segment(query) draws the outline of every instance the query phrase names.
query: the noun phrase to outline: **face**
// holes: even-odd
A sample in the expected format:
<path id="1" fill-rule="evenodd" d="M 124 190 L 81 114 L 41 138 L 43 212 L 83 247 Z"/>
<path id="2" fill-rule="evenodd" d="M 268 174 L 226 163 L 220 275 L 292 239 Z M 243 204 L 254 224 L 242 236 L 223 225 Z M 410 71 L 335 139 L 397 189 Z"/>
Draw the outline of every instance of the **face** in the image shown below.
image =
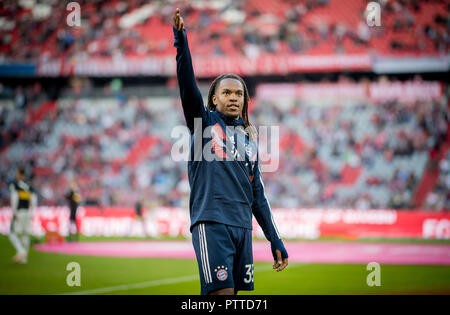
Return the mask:
<path id="1" fill-rule="evenodd" d="M 19 181 L 24 179 L 24 178 L 23 174 L 19 171 L 16 171 L 16 180 L 20 180 Z"/>
<path id="2" fill-rule="evenodd" d="M 218 111 L 227 116 L 237 119 L 239 118 L 243 109 L 244 103 L 244 88 L 242 84 L 239 80 L 231 78 L 227 78 L 221 80 L 216 88 L 215 94 L 212 97 L 212 101 L 216 106 Z"/>

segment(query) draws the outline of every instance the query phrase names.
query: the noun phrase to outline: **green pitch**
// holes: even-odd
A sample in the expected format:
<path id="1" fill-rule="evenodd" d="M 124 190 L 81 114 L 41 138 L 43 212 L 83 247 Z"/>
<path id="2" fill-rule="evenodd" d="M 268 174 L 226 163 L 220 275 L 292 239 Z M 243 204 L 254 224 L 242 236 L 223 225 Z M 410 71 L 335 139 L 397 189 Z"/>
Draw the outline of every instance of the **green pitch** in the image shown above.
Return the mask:
<path id="1" fill-rule="evenodd" d="M 14 265 L 11 260 L 14 250 L 6 236 L 0 236 L 0 294 L 122 294 L 181 295 L 200 294 L 197 261 L 181 259 L 117 258 L 65 255 L 44 253 L 31 250 L 28 265 Z M 238 293 L 240 294 L 263 295 L 338 294 L 450 294 L 450 266 L 381 265 L 380 286 L 368 287 L 366 279 L 370 272 L 366 270 L 366 265 L 350 264 L 302 264 L 290 263 L 287 269 L 278 273 L 271 269 L 271 264 L 255 262 L 255 291 Z M 80 267 L 81 286 L 69 287 L 66 281 L 72 270 L 65 270 L 70 262 L 77 262 Z"/>

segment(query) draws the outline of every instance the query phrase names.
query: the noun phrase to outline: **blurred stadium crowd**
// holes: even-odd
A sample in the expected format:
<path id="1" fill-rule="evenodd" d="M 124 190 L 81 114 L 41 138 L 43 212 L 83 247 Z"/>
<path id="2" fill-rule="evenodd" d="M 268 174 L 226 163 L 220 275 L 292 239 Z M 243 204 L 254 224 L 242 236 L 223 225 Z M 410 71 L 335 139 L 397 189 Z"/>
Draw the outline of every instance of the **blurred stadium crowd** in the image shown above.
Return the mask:
<path id="1" fill-rule="evenodd" d="M 55 0 L 29 1 L 6 1 L 0 3 L 0 36 L 2 43 L 0 50 L 0 61 L 39 62 L 58 59 L 82 61 L 88 58 L 104 57 L 108 58 L 160 56 L 173 55 L 170 25 L 174 8 L 178 6 L 189 23 L 187 27 L 190 31 L 190 40 L 194 55 L 221 55 L 254 57 L 263 54 L 304 53 L 310 55 L 320 54 L 369 52 L 390 55 L 406 53 L 432 55 L 449 53 L 450 3 L 444 0 L 421 0 L 377 1 L 382 4 L 383 23 L 381 27 L 369 28 L 363 15 L 368 1 L 358 0 L 346 0 L 344 7 L 341 0 L 246 0 L 238 1 L 226 0 L 192 1 L 167 0 L 163 1 L 133 0 L 80 0 L 82 27 L 66 28 L 67 2 Z"/>
<path id="2" fill-rule="evenodd" d="M 449 145 L 449 117 L 448 100 L 409 102 L 391 99 L 378 103 L 368 99 L 352 105 L 345 101 L 338 104 L 321 107 L 299 101 L 296 107 L 284 111 L 278 107 L 283 101 L 271 101 L 259 103 L 253 114 L 258 125 L 279 125 L 283 131 L 281 135 L 280 171 L 264 174 L 267 182 L 266 186 L 276 205 L 282 207 L 332 207 L 412 209 L 425 207 L 415 199 L 419 183 L 425 173 L 434 168 L 439 161 L 438 153 L 447 150 Z M 434 194 L 435 203 L 425 205 L 431 209 L 449 209 L 449 184 L 441 182 Z M 381 76 L 379 80 L 386 81 Z"/>
<path id="3" fill-rule="evenodd" d="M 447 151 L 446 155 L 443 159 L 439 160 L 438 167 L 438 178 L 436 183 L 431 192 L 427 196 L 425 206 L 425 208 L 433 210 L 447 209 L 448 211 L 450 208 L 449 202 L 450 186 L 450 151 Z"/>
<path id="4" fill-rule="evenodd" d="M 81 8 L 81 27 L 66 27 L 67 2 L 55 0 L 8 0 L 0 2 L 0 64 L 29 63 L 37 64 L 53 60 L 68 60 L 81 65 L 84 60 L 99 58 L 136 58 L 167 56 L 174 57 L 173 36 L 171 27 L 173 8 L 180 7 L 188 24 L 190 47 L 194 56 L 244 56 L 253 58 L 261 55 L 284 56 L 291 54 L 318 55 L 369 53 L 374 56 L 448 56 L 450 40 L 450 2 L 443 0 L 418 0 L 378 1 L 382 6 L 383 23 L 381 27 L 369 28 L 363 15 L 368 1 L 356 0 L 320 0 L 211 0 L 207 1 L 155 0 L 77 0 Z M 0 82 L 0 200 L 2 205 L 9 204 L 8 180 L 12 179 L 16 165 L 25 164 L 40 195 L 40 205 L 65 205 L 64 193 L 71 178 L 78 182 L 85 204 L 132 206 L 139 198 L 144 198 L 149 206 L 188 206 L 189 189 L 185 162 L 174 162 L 170 155 L 174 139 L 170 138 L 172 127 L 185 124 L 175 86 L 161 87 L 161 95 L 135 94 L 117 78 L 101 88 L 91 86 L 89 80 L 74 77 L 68 92 L 55 98 L 48 97 L 40 83 L 12 85 Z M 278 171 L 263 176 L 271 207 L 321 207 L 421 209 L 450 209 L 450 153 L 441 156 L 450 144 L 448 89 L 446 85 L 443 99 L 409 102 L 390 99 L 375 105 L 368 98 L 350 106 L 346 104 L 318 106 L 300 102 L 288 110 L 275 101 L 259 100 L 255 95 L 250 121 L 257 126 L 280 126 L 280 161 Z M 434 174 L 437 182 L 418 205 L 416 193 L 423 177 L 430 172 Z"/>
<path id="5" fill-rule="evenodd" d="M 64 194 L 70 179 L 77 179 L 86 204 L 132 206 L 140 197 L 145 200 L 147 206 L 187 206 L 189 194 L 186 162 L 174 162 L 171 156 L 172 145 L 177 140 L 171 137 L 172 127 L 185 124 L 176 91 L 167 88 L 166 96 L 136 97 L 121 86 L 121 80 L 114 79 L 95 97 L 89 96 L 89 81 L 73 84 L 70 93 L 53 101 L 43 97 L 39 84 L 11 89 L 3 85 L 0 118 L 0 172 L 2 179 L 12 179 L 15 165 L 26 164 L 41 197 L 40 204 L 47 205 L 64 204 Z M 356 105 L 316 106 L 301 102 L 286 110 L 275 101 L 253 99 L 253 110 L 250 115 L 250 121 L 257 126 L 280 126 L 280 160 L 277 172 L 263 174 L 268 197 L 273 207 L 318 207 L 385 208 L 405 209 L 422 208 L 439 210 L 450 209 L 450 168 L 449 153 L 439 162 L 436 152 L 449 145 L 449 114 L 448 101 L 445 95 L 441 100 L 406 103 L 396 100 L 390 100 L 377 105 L 365 100 Z M 440 172 L 436 187 L 430 191 L 425 204 L 414 204 L 414 194 L 423 175 L 434 168 Z M 3 204 L 7 204 L 9 195 L 5 180 L 0 183 L 0 196 Z"/>

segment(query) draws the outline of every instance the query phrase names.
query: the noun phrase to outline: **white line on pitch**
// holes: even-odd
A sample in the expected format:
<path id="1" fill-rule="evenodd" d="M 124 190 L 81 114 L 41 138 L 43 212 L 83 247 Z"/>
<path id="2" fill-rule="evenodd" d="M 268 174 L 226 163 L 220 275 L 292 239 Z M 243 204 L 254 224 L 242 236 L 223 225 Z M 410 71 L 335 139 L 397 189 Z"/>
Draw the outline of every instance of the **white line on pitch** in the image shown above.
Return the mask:
<path id="1" fill-rule="evenodd" d="M 150 281 L 139 283 L 131 284 L 127 284 L 115 286 L 101 288 L 89 290 L 65 293 L 60 295 L 86 295 L 108 293 L 106 292 L 122 291 L 126 290 L 144 288 L 170 284 L 186 282 L 196 280 L 200 277 L 197 275 L 191 275 L 175 278 L 170 278 Z"/>
<path id="2" fill-rule="evenodd" d="M 82 291 L 71 292 L 59 294 L 60 295 L 90 295 L 99 294 L 118 291 L 124 291 L 134 289 L 153 287 L 163 285 L 179 283 L 192 281 L 200 279 L 198 274 L 196 275 L 192 275 L 174 278 L 170 278 L 150 281 L 138 283 L 131 284 L 127 284 L 114 286 Z M 265 266 L 263 267 L 258 267 L 254 272 L 264 272 L 269 271 L 274 269 L 270 266 Z M 297 264 L 293 265 L 289 265 L 290 269 L 292 268 L 307 265 L 305 264 Z"/>

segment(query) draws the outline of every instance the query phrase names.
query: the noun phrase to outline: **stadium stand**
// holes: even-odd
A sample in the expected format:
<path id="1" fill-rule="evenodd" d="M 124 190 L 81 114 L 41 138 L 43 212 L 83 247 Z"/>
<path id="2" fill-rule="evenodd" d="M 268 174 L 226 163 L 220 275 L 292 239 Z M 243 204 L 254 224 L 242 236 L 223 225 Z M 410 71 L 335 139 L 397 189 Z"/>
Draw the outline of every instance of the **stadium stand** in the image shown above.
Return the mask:
<path id="1" fill-rule="evenodd" d="M 287 126 L 281 133 L 280 168 L 276 173 L 266 173 L 268 191 L 275 196 L 273 204 L 280 207 L 330 207 L 335 206 L 361 208 L 384 208 L 407 209 L 422 207 L 423 203 L 415 198 L 418 185 L 429 172 L 427 164 L 432 161 L 432 154 L 436 147 L 442 146 L 441 153 L 447 150 L 449 124 L 448 104 L 444 97 L 444 102 L 428 101 L 407 102 L 391 99 L 378 103 L 366 99 L 352 106 L 345 103 L 321 107 L 303 102 L 287 111 L 280 110 L 280 105 L 285 106 L 286 99 L 259 104 L 253 115 L 257 115 L 257 123 Z M 279 117 L 275 122 L 265 117 Z"/>
<path id="2" fill-rule="evenodd" d="M 170 26 L 174 7 L 181 7 L 188 24 L 191 53 L 199 58 L 221 56 L 254 58 L 260 56 L 316 56 L 329 55 L 352 56 L 361 52 L 376 58 L 385 56 L 449 58 L 449 2 L 442 0 L 415 0 L 381 1 L 383 24 L 375 28 L 368 27 L 364 16 L 367 1 L 359 0 L 328 0 L 212 0 L 208 1 L 80 0 L 82 27 L 66 27 L 67 3 L 55 0 L 27 1 L 3 1 L 0 5 L 0 65 L 22 63 L 40 64 L 51 61 L 70 61 L 69 65 L 81 65 L 90 60 L 123 58 L 132 60 L 149 57 L 174 57 L 173 36 Z M 47 96 L 40 84 L 0 84 L 0 173 L 3 179 L 9 179 L 17 163 L 26 163 L 41 194 L 41 205 L 64 204 L 63 193 L 71 177 L 76 175 L 86 202 L 107 205 L 132 205 L 142 192 L 157 205 L 186 205 L 189 188 L 184 163 L 176 163 L 169 158 L 173 141 L 170 137 L 171 127 L 184 124 L 177 95 L 171 90 L 157 97 L 149 91 L 136 95 L 117 78 L 100 89 L 90 86 L 89 80 L 73 77 L 70 83 L 70 92 L 56 98 Z M 264 176 L 271 205 L 275 207 L 299 207 L 416 208 L 428 206 L 432 209 L 450 205 L 444 189 L 447 171 L 445 158 L 439 168 L 431 169 L 446 154 L 449 128 L 448 100 L 446 96 L 439 100 L 429 99 L 411 103 L 387 97 L 379 102 L 364 98 L 357 102 L 316 106 L 305 102 L 285 109 L 281 101 L 254 100 L 252 117 L 256 125 L 279 125 L 282 133 L 279 171 Z M 0 200 L 7 205 L 9 195 L 5 181 L 0 182 Z M 67 75 L 73 76 L 71 67 L 64 67 Z M 284 75 L 281 70 L 267 75 Z M 59 76 L 62 72 L 54 71 L 50 75 Z M 163 73 L 169 80 L 173 73 Z M 140 75 L 134 70 L 129 76 Z"/>
<path id="3" fill-rule="evenodd" d="M 178 97 L 170 88 L 164 96 L 133 96 L 115 80 L 95 96 L 80 95 L 77 87 L 54 101 L 43 98 L 36 102 L 33 97 L 40 89 L 35 86 L 15 89 L 13 98 L 1 100 L 1 121 L 3 140 L 0 169 L 3 178 L 11 177 L 15 164 L 31 162 L 29 172 L 34 175 L 34 181 L 41 194 L 41 204 L 52 205 L 63 204 L 63 193 L 71 177 L 76 176 L 86 202 L 91 204 L 132 206 L 142 193 L 155 205 L 172 206 L 187 206 L 189 189 L 185 162 L 176 162 L 170 157 L 174 139 L 170 137 L 173 126 L 184 125 Z M 285 103 L 255 96 L 250 120 L 257 126 L 280 126 L 280 160 L 277 172 L 264 174 L 265 185 L 272 207 L 327 207 L 419 209 L 424 204 L 415 204 L 414 194 L 432 159 L 433 151 L 437 145 L 449 143 L 449 115 L 447 98 L 410 102 L 391 99 L 378 103 L 366 98 L 353 105 L 342 99 L 342 103 L 319 106 L 302 102 L 289 108 L 284 108 Z M 426 205 L 432 208 L 448 206 L 448 199 L 442 203 L 446 191 L 443 185 L 448 181 L 448 161 L 439 163 L 442 173 Z M 7 202 L 8 194 L 6 183 L 2 182 L 0 188 L 2 201 Z M 438 206 L 432 202 L 435 194 L 440 194 Z"/>
<path id="4" fill-rule="evenodd" d="M 0 3 L 0 36 L 2 43 L 0 50 L 0 60 L 12 62 L 39 62 L 51 60 L 74 60 L 81 61 L 87 58 L 138 58 L 146 56 L 167 56 L 173 54 L 170 28 L 172 9 L 176 6 L 181 7 L 189 24 L 191 45 L 195 56 L 210 55 L 244 56 L 253 57 L 264 54 L 303 53 L 310 55 L 368 52 L 379 55 L 441 55 L 449 52 L 448 20 L 449 2 L 442 0 L 420 1 L 416 0 L 382 1 L 383 25 L 377 28 L 369 28 L 365 22 L 364 11 L 368 1 L 356 0 L 346 0 L 345 7 L 340 0 L 254 0 L 238 1 L 224 0 L 187 2 L 183 1 L 149 1 L 141 0 L 111 1 L 77 0 L 82 10 L 82 27 L 66 29 L 66 2 L 48 0 L 43 1 L 7 1 Z"/>
<path id="5" fill-rule="evenodd" d="M 445 209 L 450 209 L 450 151 L 446 151 L 447 153 L 439 162 L 439 164 L 435 165 L 437 174 L 436 182 L 432 190 L 427 194 L 425 202 L 425 209 L 435 210 L 439 211 Z"/>

